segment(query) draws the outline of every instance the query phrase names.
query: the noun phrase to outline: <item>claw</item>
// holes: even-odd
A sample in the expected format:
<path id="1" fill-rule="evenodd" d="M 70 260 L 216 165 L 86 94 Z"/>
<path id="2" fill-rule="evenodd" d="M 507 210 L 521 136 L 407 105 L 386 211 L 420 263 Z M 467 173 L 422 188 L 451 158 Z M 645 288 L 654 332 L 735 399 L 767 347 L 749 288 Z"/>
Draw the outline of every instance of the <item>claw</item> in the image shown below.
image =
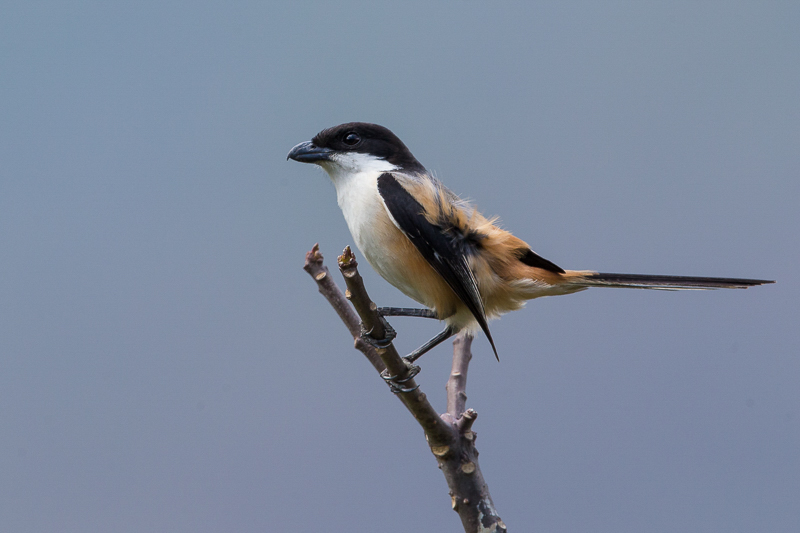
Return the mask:
<path id="1" fill-rule="evenodd" d="M 372 346 L 377 349 L 386 349 L 392 342 L 396 338 L 397 334 L 396 332 L 382 316 L 379 316 L 383 326 L 385 334 L 384 339 L 376 339 L 370 335 L 374 328 L 367 331 L 362 322 L 361 327 L 361 333 L 360 335 L 361 339 Z"/>
<path id="2" fill-rule="evenodd" d="M 396 394 L 401 393 L 406 393 L 411 392 L 419 388 L 419 383 L 413 387 L 405 387 L 404 384 L 413 379 L 420 371 L 420 367 L 412 364 L 407 358 L 403 358 L 403 359 L 407 366 L 408 372 L 404 378 L 398 380 L 398 376 L 390 376 L 387 369 L 381 372 L 381 376 L 389 386 L 391 391 Z"/>

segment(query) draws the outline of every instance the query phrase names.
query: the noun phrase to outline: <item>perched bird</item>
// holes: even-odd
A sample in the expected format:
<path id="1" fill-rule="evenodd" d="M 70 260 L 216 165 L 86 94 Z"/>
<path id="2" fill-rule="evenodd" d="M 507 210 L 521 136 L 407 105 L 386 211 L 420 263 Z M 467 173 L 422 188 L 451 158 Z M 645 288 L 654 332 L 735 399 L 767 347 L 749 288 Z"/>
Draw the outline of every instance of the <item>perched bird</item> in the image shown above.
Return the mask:
<path id="1" fill-rule="evenodd" d="M 496 219 L 483 217 L 469 202 L 462 200 L 425 169 L 399 138 L 386 128 L 375 124 L 352 122 L 323 130 L 311 140 L 296 145 L 286 157 L 301 162 L 317 164 L 327 172 L 334 184 L 339 205 L 358 248 L 374 269 L 386 280 L 428 309 L 381 308 L 383 316 L 423 316 L 443 320 L 447 326 L 442 332 L 405 358 L 410 362 L 459 331 L 482 329 L 498 356 L 487 321 L 522 307 L 527 300 L 544 296 L 568 294 L 594 287 L 619 287 L 672 290 L 693 289 L 742 288 L 774 282 L 769 280 L 604 273 L 582 270 L 565 270 L 534 252 L 528 244 L 495 224 Z"/>

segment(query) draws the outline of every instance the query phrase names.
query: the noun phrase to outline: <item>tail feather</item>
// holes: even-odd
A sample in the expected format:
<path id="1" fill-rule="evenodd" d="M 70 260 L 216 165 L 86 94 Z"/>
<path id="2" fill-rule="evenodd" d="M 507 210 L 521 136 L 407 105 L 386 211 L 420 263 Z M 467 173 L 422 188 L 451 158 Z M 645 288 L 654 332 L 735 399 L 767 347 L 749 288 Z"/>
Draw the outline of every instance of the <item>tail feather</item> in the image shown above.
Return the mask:
<path id="1" fill-rule="evenodd" d="M 705 290 L 725 288 L 731 288 L 742 289 L 759 285 L 776 283 L 772 280 L 702 277 L 632 274 L 604 273 L 593 273 L 584 274 L 577 282 L 589 286 L 638 288 L 664 290 Z"/>

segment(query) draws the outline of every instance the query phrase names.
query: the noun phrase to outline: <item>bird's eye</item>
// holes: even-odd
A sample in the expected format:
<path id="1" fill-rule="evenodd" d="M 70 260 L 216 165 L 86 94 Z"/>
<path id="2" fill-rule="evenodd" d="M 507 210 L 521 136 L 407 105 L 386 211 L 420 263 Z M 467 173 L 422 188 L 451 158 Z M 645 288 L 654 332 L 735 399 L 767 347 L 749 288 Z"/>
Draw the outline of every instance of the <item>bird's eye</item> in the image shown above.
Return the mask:
<path id="1" fill-rule="evenodd" d="M 353 146 L 360 142 L 361 138 L 357 133 L 353 132 L 348 132 L 343 139 L 343 141 L 346 145 Z"/>

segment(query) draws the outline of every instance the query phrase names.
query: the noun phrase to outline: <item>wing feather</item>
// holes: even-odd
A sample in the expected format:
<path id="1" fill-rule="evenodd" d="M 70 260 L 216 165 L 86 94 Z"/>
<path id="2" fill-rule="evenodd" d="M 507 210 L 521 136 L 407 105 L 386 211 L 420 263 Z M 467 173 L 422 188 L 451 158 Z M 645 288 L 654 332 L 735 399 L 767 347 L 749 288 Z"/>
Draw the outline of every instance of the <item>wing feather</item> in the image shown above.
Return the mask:
<path id="1" fill-rule="evenodd" d="M 469 266 L 467 258 L 470 254 L 475 252 L 468 243 L 449 234 L 441 227 L 428 221 L 424 214 L 423 207 L 401 184 L 392 173 L 384 173 L 378 179 L 378 190 L 389 212 L 401 231 L 405 234 L 424 258 L 443 279 L 472 314 L 489 340 L 496 357 L 497 353 L 487 322 L 482 299 L 473 273 Z"/>

